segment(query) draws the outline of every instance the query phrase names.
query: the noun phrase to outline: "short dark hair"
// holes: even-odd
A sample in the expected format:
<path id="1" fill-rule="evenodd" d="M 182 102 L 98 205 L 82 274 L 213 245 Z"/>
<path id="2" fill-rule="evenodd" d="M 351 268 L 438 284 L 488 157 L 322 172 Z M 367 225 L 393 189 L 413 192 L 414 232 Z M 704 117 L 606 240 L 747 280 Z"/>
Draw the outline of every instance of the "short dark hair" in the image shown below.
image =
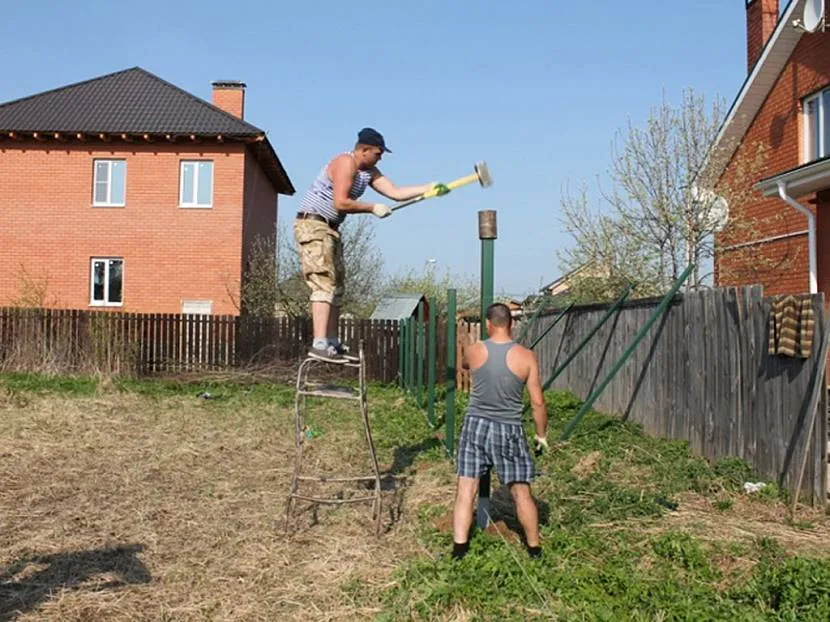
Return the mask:
<path id="1" fill-rule="evenodd" d="M 512 315 L 509 308 L 504 303 L 495 303 L 488 306 L 486 313 L 486 319 L 490 321 L 493 326 L 500 327 L 510 327 L 512 324 Z"/>

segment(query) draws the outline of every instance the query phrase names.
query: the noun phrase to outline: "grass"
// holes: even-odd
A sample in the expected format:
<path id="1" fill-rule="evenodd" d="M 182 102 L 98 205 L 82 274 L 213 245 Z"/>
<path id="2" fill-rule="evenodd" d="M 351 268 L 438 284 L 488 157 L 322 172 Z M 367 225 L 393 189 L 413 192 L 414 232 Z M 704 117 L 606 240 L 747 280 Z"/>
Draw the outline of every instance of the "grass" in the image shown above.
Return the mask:
<path id="1" fill-rule="evenodd" d="M 492 513 L 496 529 L 474 533 L 470 554 L 460 563 L 448 559 L 454 476 L 439 437 L 409 398 L 389 387 L 371 386 L 369 402 L 375 442 L 381 469 L 400 476 L 384 493 L 383 535 L 374 539 L 369 505 L 300 509 L 287 536 L 281 530 L 293 454 L 293 388 L 281 385 L 59 378 L 16 374 L 0 378 L 0 620 L 552 620 L 830 620 L 830 527 L 824 514 L 805 508 L 790 517 L 781 494 L 773 485 L 752 496 L 742 492 L 743 481 L 759 479 L 739 460 L 710 463 L 692 456 L 684 443 L 648 438 L 635 426 L 590 412 L 570 441 L 537 461 L 541 476 L 533 486 L 543 521 L 544 560 L 531 562 L 524 552 L 509 495 L 494 482 Z M 319 402 L 306 423 L 313 432 L 304 463 L 320 473 L 369 472 L 355 408 L 342 402 Z M 553 439 L 580 404 L 564 393 L 548 395 Z M 341 484 L 328 492 L 360 492 Z"/>

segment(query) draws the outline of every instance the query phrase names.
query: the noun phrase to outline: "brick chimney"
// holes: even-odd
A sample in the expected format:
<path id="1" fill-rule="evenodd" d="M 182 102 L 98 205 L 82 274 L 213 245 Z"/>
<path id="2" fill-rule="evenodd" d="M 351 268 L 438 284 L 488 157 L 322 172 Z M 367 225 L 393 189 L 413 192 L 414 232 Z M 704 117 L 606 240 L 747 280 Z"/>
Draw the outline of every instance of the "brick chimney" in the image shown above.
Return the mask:
<path id="1" fill-rule="evenodd" d="M 211 83 L 213 88 L 212 95 L 212 103 L 216 106 L 233 115 L 240 119 L 244 119 L 244 113 L 245 83 L 237 81 L 215 81 Z"/>
<path id="2" fill-rule="evenodd" d="M 779 0 L 746 0 L 747 53 L 748 72 L 751 72 L 761 55 L 763 49 L 773 32 L 779 19 Z"/>

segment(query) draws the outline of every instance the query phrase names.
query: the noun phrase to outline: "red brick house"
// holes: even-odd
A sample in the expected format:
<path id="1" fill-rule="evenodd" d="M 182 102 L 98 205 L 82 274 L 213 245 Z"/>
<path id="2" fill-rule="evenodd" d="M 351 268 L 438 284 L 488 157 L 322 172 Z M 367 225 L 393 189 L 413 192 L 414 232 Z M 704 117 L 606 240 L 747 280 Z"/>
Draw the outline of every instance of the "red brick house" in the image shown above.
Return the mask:
<path id="1" fill-rule="evenodd" d="M 28 281 L 40 284 L 45 306 L 80 309 L 114 309 L 133 312 L 238 314 L 244 267 L 257 237 L 275 240 L 279 194 L 292 195 L 294 188 L 265 132 L 244 120 L 245 85 L 237 82 L 214 82 L 211 104 L 140 68 L 133 68 L 0 104 L 0 306 L 15 300 Z"/>
<path id="2" fill-rule="evenodd" d="M 830 298 L 830 33 L 824 31 L 823 20 L 810 20 L 810 13 L 821 7 L 820 1 L 793 0 L 781 11 L 777 0 L 746 0 L 747 77 L 739 90 L 700 173 L 705 185 L 722 194 L 725 188 L 743 183 L 747 192 L 741 205 L 729 205 L 730 219 L 743 219 L 743 226 L 727 240 L 724 234 L 715 237 L 718 245 L 715 266 L 716 285 L 723 286 L 761 283 L 768 295 L 822 291 Z M 751 162 L 759 144 L 767 150 L 762 165 L 755 175 L 740 178 L 741 163 Z"/>

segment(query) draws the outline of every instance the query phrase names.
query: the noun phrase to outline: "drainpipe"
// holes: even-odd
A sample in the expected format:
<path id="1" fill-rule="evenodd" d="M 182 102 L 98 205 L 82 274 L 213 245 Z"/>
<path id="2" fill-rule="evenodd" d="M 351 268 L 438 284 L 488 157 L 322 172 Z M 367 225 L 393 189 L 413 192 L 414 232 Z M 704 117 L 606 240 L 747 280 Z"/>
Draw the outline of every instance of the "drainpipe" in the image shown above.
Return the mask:
<path id="1" fill-rule="evenodd" d="M 803 206 L 786 193 L 786 182 L 779 180 L 777 184 L 779 197 L 791 206 L 802 213 L 807 217 L 808 225 L 808 252 L 810 293 L 813 294 L 817 293 L 817 267 L 816 244 L 816 234 L 815 215 L 808 209 Z"/>

